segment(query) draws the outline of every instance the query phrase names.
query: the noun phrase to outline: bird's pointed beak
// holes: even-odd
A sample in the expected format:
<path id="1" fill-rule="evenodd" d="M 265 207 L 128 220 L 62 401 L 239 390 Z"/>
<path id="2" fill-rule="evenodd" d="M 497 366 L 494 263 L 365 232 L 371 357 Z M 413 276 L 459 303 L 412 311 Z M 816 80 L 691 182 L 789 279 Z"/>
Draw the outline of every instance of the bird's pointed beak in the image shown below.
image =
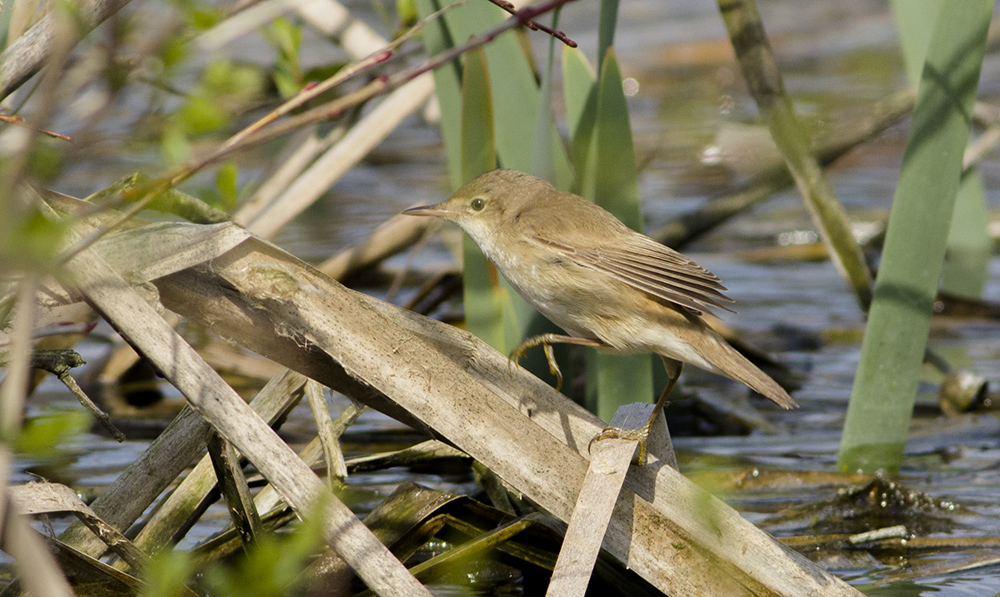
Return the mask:
<path id="1" fill-rule="evenodd" d="M 440 208 L 440 204 L 436 204 L 434 205 L 429 205 L 414 207 L 405 210 L 401 213 L 405 215 L 422 216 L 448 216 L 451 212 Z"/>

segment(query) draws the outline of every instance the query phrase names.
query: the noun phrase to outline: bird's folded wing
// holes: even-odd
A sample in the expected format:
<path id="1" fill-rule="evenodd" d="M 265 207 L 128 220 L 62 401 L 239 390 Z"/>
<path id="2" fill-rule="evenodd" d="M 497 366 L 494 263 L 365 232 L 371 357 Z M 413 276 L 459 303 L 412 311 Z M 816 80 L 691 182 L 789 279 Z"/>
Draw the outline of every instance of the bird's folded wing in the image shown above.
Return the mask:
<path id="1" fill-rule="evenodd" d="M 636 234 L 614 245 L 604 244 L 598 248 L 586 248 L 572 247 L 554 240 L 535 237 L 536 241 L 582 266 L 603 272 L 635 288 L 700 314 L 712 307 L 732 311 L 719 302 L 734 302 L 722 293 L 726 290 L 718 277 L 681 254 L 642 235 Z"/>

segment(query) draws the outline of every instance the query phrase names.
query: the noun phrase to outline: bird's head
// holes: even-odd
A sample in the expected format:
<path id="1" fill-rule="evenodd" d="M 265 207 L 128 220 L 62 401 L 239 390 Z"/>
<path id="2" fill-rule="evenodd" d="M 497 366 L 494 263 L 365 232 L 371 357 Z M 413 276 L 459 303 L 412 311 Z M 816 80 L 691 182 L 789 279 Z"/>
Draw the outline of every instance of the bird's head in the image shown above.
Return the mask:
<path id="1" fill-rule="evenodd" d="M 411 208 L 401 212 L 408 215 L 435 216 L 454 222 L 461 228 L 487 253 L 502 230 L 516 225 L 519 215 L 525 207 L 533 204 L 548 191 L 553 191 L 552 186 L 546 181 L 518 171 L 497 169 L 481 175 L 460 188 L 448 199 L 438 204 Z"/>

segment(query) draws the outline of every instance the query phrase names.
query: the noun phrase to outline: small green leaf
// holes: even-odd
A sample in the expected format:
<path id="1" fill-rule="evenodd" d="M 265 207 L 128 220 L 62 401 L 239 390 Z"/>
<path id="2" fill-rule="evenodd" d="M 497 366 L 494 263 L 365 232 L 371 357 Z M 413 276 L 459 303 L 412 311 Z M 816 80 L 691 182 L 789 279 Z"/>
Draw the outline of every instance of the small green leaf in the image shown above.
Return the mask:
<path id="1" fill-rule="evenodd" d="M 264 77 L 260 69 L 252 65 L 246 64 L 237 64 L 223 60 L 209 64 L 202 76 L 201 87 L 207 94 L 220 96 L 227 101 L 244 103 L 253 99 L 261 94 L 264 86 Z"/>
<path id="2" fill-rule="evenodd" d="M 185 583 L 192 577 L 193 567 L 189 552 L 169 549 L 165 549 L 150 559 L 142 571 L 144 583 L 139 592 L 139 597 L 177 597 L 190 594 Z"/>
<path id="3" fill-rule="evenodd" d="M 235 162 L 229 162 L 219 168 L 216 174 L 216 188 L 218 192 L 219 204 L 216 206 L 225 211 L 229 211 L 235 207 L 238 197 L 238 170 Z"/>
<path id="4" fill-rule="evenodd" d="M 416 4 L 415 0 L 396 0 L 396 10 L 401 28 L 411 26 L 416 22 L 418 17 Z"/>
<path id="5" fill-rule="evenodd" d="M 275 47 L 280 52 L 289 56 L 297 56 L 300 48 L 302 31 L 301 26 L 294 24 L 286 18 L 278 18 L 273 21 L 270 27 L 265 30 L 265 34 L 267 38 Z"/>
<path id="6" fill-rule="evenodd" d="M 161 148 L 165 161 L 169 164 L 178 164 L 183 163 L 189 160 L 193 154 L 191 148 L 190 143 L 182 127 L 175 122 L 166 126 L 161 137 Z"/>
<path id="7" fill-rule="evenodd" d="M 10 225 L 4 228 L 5 233 L 0 235 L 0 269 L 10 268 L 15 269 L 32 269 L 43 267 L 50 262 L 63 245 L 69 226 L 64 220 L 51 220 L 36 209 L 30 208 L 22 214 Z"/>
<path id="8" fill-rule="evenodd" d="M 179 37 L 171 37 L 165 41 L 160 48 L 159 56 L 163 63 L 165 69 L 169 69 L 182 63 L 189 56 L 187 41 Z"/>
<path id="9" fill-rule="evenodd" d="M 48 258 L 54 256 L 61 245 L 70 225 L 62 220 L 49 219 L 35 209 L 30 209 L 18 231 L 21 236 L 19 245 L 32 255 L 38 258 Z"/>
<path id="10" fill-rule="evenodd" d="M 291 97 L 301 89 L 304 83 L 299 60 L 299 52 L 301 40 L 301 26 L 294 24 L 287 19 L 281 18 L 275 20 L 270 27 L 265 30 L 265 35 L 277 51 L 272 76 L 279 93 L 284 97 Z"/>
<path id="11" fill-rule="evenodd" d="M 230 115 L 228 111 L 204 95 L 190 95 L 178 114 L 180 123 L 187 134 L 196 135 L 218 130 L 229 125 L 230 121 Z"/>
<path id="12" fill-rule="evenodd" d="M 189 27 L 199 30 L 204 30 L 212 27 L 220 21 L 223 16 L 220 11 L 209 4 L 198 0 L 171 0 L 171 3 L 175 5 L 186 20 Z"/>
<path id="13" fill-rule="evenodd" d="M 189 13 L 189 23 L 194 29 L 205 30 L 212 28 L 221 21 L 222 17 L 218 10 L 211 9 L 205 10 L 195 10 Z"/>
<path id="14" fill-rule="evenodd" d="M 232 565 L 212 565 L 206 571 L 204 577 L 207 585 L 212 589 L 211 594 L 254 597 L 279 597 L 291 594 L 298 594 L 294 590 L 296 585 L 304 580 L 302 573 L 308 558 L 322 543 L 321 525 L 314 519 L 310 519 L 299 526 L 291 534 L 282 536 L 268 534 L 261 537 L 248 549 L 245 556 Z"/>
<path id="15" fill-rule="evenodd" d="M 36 181 L 43 182 L 51 181 L 58 176 L 62 169 L 63 163 L 63 149 L 66 145 L 65 141 L 43 138 L 32 144 L 28 163 L 29 173 Z"/>

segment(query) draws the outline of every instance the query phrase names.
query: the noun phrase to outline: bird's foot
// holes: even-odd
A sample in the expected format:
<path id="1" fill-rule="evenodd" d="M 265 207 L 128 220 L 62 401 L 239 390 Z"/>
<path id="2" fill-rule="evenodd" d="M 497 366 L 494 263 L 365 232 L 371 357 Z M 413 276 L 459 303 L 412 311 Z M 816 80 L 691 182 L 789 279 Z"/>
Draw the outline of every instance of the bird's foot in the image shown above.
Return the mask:
<path id="1" fill-rule="evenodd" d="M 589 442 L 588 447 L 588 453 L 595 442 L 608 439 L 618 439 L 633 440 L 637 442 L 639 447 L 638 455 L 632 462 L 638 466 L 645 466 L 647 458 L 647 444 L 651 432 L 652 426 L 648 423 L 641 428 L 637 429 L 626 429 L 609 426 L 604 429 Z"/>
<path id="2" fill-rule="evenodd" d="M 527 350 L 536 346 L 541 345 L 544 351 L 550 371 L 556 378 L 555 391 L 560 392 L 563 382 L 563 377 L 560 369 L 555 359 L 553 346 L 551 342 L 545 341 L 542 336 L 537 336 L 526 341 L 510 352 L 508 364 L 510 368 L 515 364 L 517 364 L 527 351 Z"/>
<path id="3" fill-rule="evenodd" d="M 552 374 L 556 377 L 555 391 L 560 392 L 563 384 L 563 376 L 559 367 L 555 359 L 553 345 L 551 344 L 543 344 L 543 350 L 546 357 L 550 372 Z"/>
<path id="4" fill-rule="evenodd" d="M 519 360 L 524 356 L 528 349 L 532 347 L 526 342 L 521 344 L 512 350 L 509 355 L 508 366 L 510 368 L 519 363 Z"/>

